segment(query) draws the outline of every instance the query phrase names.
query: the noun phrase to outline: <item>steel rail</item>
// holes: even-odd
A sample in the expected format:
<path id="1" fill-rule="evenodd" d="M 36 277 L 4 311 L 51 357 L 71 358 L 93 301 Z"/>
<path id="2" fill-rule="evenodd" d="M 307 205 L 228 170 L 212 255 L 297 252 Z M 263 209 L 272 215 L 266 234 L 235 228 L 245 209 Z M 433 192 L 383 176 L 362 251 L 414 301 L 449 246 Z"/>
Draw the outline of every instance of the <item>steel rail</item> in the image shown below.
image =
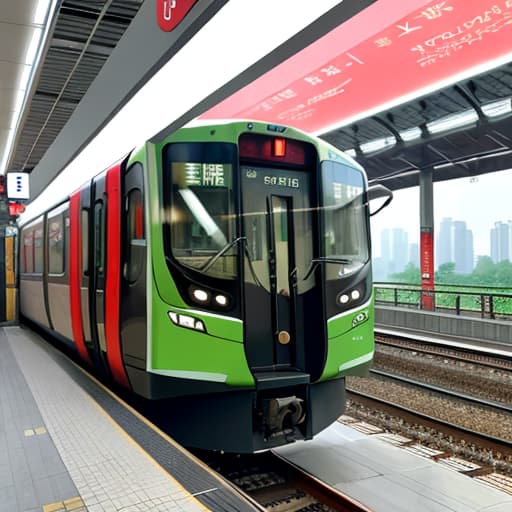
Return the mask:
<path id="1" fill-rule="evenodd" d="M 512 370 L 512 345 L 497 343 L 489 343 L 484 340 L 466 339 L 458 337 L 441 335 L 437 336 L 415 333 L 417 332 L 400 329 L 392 330 L 376 326 L 374 330 L 377 337 L 375 341 L 379 343 L 393 346 L 402 347 L 404 343 L 420 343 L 439 348 L 429 350 L 419 347 L 414 349 L 425 353 L 440 354 L 440 350 L 448 350 L 461 352 L 458 354 L 443 354 L 443 356 L 465 361 L 470 361 L 478 364 L 492 367 Z M 495 361 L 479 360 L 478 357 L 487 357 Z M 466 353 L 467 357 L 462 356 Z"/>
<path id="2" fill-rule="evenodd" d="M 503 411 L 508 413 L 512 412 L 512 406 L 505 403 L 491 400 L 488 400 L 450 389 L 419 381 L 400 375 L 390 373 L 385 371 L 374 369 L 370 369 L 370 374 L 378 375 L 386 378 L 431 391 L 435 392 L 441 395 L 446 395 L 473 404 Z"/>

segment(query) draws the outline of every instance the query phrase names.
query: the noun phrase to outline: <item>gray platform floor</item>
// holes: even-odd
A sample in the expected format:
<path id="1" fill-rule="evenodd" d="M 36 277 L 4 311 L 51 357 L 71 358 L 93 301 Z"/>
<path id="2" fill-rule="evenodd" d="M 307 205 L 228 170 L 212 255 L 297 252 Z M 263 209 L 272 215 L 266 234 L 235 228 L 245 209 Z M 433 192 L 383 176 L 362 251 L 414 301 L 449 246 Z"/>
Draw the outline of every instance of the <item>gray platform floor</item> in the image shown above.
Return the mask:
<path id="1" fill-rule="evenodd" d="M 276 453 L 345 493 L 376 512 L 512 512 L 512 496 L 481 483 L 461 473 L 445 467 L 440 464 L 385 442 L 376 435 L 366 435 L 339 423 L 335 423 L 316 437 L 313 441 L 297 443 L 275 449 Z"/>
<path id="2" fill-rule="evenodd" d="M 0 331 L 0 512 L 137 512 L 141 511 L 189 512 L 209 510 L 249 511 L 255 509 L 199 463 L 192 461 L 185 451 L 178 448 L 139 419 L 98 385 L 86 377 L 62 355 L 30 331 L 16 327 L 2 327 Z M 112 408 L 119 418 L 114 420 L 104 407 L 108 401 L 115 402 Z M 135 441 L 142 433 L 148 438 L 149 450 Z M 178 473 L 187 476 L 186 489 L 173 475 Z M 189 462 L 194 466 L 191 470 L 183 471 Z"/>

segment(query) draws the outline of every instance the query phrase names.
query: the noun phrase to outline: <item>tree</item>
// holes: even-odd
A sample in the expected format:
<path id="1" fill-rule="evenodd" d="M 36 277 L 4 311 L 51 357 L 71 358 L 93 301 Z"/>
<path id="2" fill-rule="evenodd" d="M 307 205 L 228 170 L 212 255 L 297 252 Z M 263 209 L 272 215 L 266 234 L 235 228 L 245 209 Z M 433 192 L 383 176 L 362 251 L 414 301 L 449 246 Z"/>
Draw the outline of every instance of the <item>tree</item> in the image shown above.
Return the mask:
<path id="1" fill-rule="evenodd" d="M 389 275 L 392 281 L 411 284 L 420 284 L 421 280 L 420 275 L 420 269 L 411 262 L 409 262 L 406 266 L 402 272 Z"/>
<path id="2" fill-rule="evenodd" d="M 476 284 L 493 286 L 497 286 L 496 271 L 496 266 L 491 257 L 487 256 L 479 256 L 475 268 L 473 272 L 475 285 Z"/>
<path id="3" fill-rule="evenodd" d="M 497 286 L 512 286 L 512 263 L 508 260 L 504 260 L 495 264 L 495 281 L 492 283 Z"/>
<path id="4" fill-rule="evenodd" d="M 440 265 L 435 275 L 435 281 L 438 283 L 443 283 L 454 284 L 456 281 L 455 266 L 455 262 L 448 262 Z"/>

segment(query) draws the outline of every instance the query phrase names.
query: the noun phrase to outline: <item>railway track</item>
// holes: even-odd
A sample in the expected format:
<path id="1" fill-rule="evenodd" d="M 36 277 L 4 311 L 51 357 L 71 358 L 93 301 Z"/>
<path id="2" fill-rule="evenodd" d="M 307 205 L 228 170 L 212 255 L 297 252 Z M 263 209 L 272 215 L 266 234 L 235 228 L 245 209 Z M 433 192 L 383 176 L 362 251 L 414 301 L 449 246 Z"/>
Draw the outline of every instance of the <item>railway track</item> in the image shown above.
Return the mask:
<path id="1" fill-rule="evenodd" d="M 351 390 L 347 390 L 347 398 L 370 409 L 398 418 L 412 425 L 423 427 L 439 432 L 448 437 L 453 438 L 454 442 L 462 442 L 466 444 L 478 446 L 480 448 L 499 452 L 506 456 L 512 456 L 512 446 L 510 441 L 463 427 L 455 423 L 445 420 L 439 418 L 434 415 L 412 410 L 408 407 L 393 402 L 380 397 L 369 396 L 359 391 Z"/>
<path id="2" fill-rule="evenodd" d="M 419 352 L 436 356 L 449 358 L 455 360 L 473 363 L 498 369 L 508 370 L 512 371 L 512 345 L 500 345 L 503 350 L 495 351 L 496 345 L 495 343 L 488 344 L 474 340 L 463 340 L 459 339 L 455 343 L 452 338 L 420 336 L 413 333 L 391 334 L 382 332 L 377 327 L 375 330 L 375 343 Z"/>
<path id="3" fill-rule="evenodd" d="M 272 452 L 267 452 L 257 455 L 237 456 L 226 454 L 195 454 L 214 470 L 223 476 L 245 496 L 259 507 L 261 511 L 272 512 L 371 512 L 369 509 L 285 460 Z"/>
<path id="4" fill-rule="evenodd" d="M 472 405 L 487 407 L 496 410 L 512 413 L 512 405 L 497 401 L 489 400 L 439 386 L 419 381 L 406 377 L 375 369 L 371 369 L 370 374 L 419 388 L 423 390 L 432 392 L 462 401 Z"/>
<path id="5" fill-rule="evenodd" d="M 376 330 L 375 342 L 378 344 L 419 352 L 435 356 L 448 358 L 453 360 L 473 363 L 497 369 L 509 370 L 512 371 L 512 361 L 510 357 L 496 355 L 485 351 L 485 347 L 479 346 L 475 346 L 473 350 L 458 347 L 456 348 L 450 345 L 441 345 L 439 341 L 433 343 L 429 343 L 423 340 L 415 340 L 409 336 L 403 337 L 380 334 Z"/>
<path id="6" fill-rule="evenodd" d="M 458 423 L 440 417 L 433 413 L 427 413 L 419 407 L 416 411 L 410 404 L 405 405 L 381 396 L 377 396 L 358 390 L 347 387 L 347 398 L 371 410 L 377 410 L 382 413 L 399 418 L 412 425 L 416 425 L 439 432 L 459 442 L 468 443 L 486 449 L 499 452 L 507 456 L 512 456 L 512 445 L 510 440 L 473 429 L 462 426 Z M 467 394 L 426 383 L 391 373 L 373 369 L 369 372 L 373 377 L 383 382 L 398 383 L 412 389 L 416 389 L 431 396 L 446 398 L 460 402 L 473 408 L 477 407 L 481 410 L 498 411 L 508 414 L 512 413 L 512 405 L 472 396 Z"/>

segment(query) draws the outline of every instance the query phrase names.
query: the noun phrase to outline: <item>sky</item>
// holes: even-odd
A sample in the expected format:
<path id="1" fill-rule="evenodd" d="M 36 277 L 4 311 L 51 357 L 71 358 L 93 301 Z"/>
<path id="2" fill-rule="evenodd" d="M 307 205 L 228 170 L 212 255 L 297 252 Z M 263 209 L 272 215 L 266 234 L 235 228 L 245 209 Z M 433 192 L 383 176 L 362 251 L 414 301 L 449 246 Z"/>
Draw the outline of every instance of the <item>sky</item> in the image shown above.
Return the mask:
<path id="1" fill-rule="evenodd" d="M 480 255 L 490 255 L 490 231 L 496 221 L 505 221 L 512 220 L 511 196 L 512 192 L 512 169 L 482 175 L 472 178 L 464 178 L 434 183 L 434 221 L 436 238 L 441 220 L 446 217 L 450 217 L 454 220 L 460 220 L 465 221 L 468 229 L 472 230 L 474 239 L 474 252 L 475 258 Z M 386 228 L 401 227 L 409 233 L 409 243 L 419 243 L 419 187 L 395 191 L 392 203 L 371 219 L 373 256 L 380 257 L 381 232 Z"/>

